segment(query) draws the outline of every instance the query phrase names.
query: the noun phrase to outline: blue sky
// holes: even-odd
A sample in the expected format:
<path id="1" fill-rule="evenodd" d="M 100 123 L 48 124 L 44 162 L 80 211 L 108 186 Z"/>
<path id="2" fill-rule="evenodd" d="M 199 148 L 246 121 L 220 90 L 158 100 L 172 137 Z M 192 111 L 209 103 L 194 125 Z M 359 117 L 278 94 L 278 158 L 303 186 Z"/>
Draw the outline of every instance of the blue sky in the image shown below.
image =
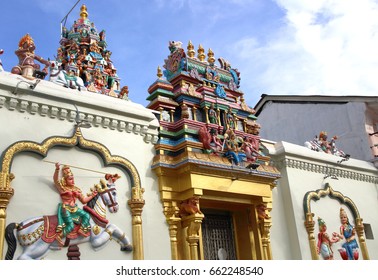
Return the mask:
<path id="1" fill-rule="evenodd" d="M 146 106 L 147 88 L 156 80 L 156 69 L 163 66 L 164 60 L 169 55 L 168 40 L 181 41 L 185 49 L 190 39 L 197 50 L 199 43 L 207 50 L 211 48 L 215 54 L 215 58 L 223 57 L 241 72 L 241 89 L 244 93 L 247 103 L 253 107 L 263 93 L 275 95 L 301 95 L 314 94 L 337 95 L 377 95 L 378 89 L 377 75 L 378 61 L 378 4 L 375 0 L 208 0 L 81 0 L 68 17 L 66 26 L 71 27 L 73 21 L 79 18 L 80 6 L 86 4 L 90 20 L 94 22 L 98 30 L 106 29 L 108 48 L 112 53 L 112 59 L 121 79 L 121 85 L 129 85 L 129 99 Z M 59 45 L 60 33 L 60 22 L 78 0 L 14 0 L 2 2 L 0 21 L 0 48 L 5 51 L 1 57 L 5 71 L 9 71 L 18 63 L 14 53 L 21 37 L 28 33 L 34 38 L 37 54 L 45 58 L 53 58 Z"/>

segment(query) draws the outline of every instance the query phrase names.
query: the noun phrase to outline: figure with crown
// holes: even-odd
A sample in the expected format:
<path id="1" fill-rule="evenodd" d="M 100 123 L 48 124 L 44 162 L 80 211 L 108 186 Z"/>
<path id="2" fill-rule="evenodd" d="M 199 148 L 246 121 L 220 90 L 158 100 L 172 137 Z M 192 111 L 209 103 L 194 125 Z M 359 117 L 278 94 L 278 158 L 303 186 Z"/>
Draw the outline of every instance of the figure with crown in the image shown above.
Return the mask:
<path id="1" fill-rule="evenodd" d="M 328 141 L 327 131 L 321 131 L 318 136 L 316 135 L 313 140 L 305 142 L 305 146 L 312 150 L 319 152 L 322 152 L 338 156 L 345 158 L 345 160 L 349 159 L 350 155 L 345 153 L 340 149 L 336 146 L 336 141 L 339 137 L 335 135 L 335 136 L 332 137 L 330 141 Z"/>
<path id="2" fill-rule="evenodd" d="M 322 255 L 320 256 L 322 256 L 324 260 L 332 260 L 334 259 L 332 247 L 332 244 L 338 242 L 340 238 L 339 237 L 337 233 L 335 231 L 330 237 L 329 234 L 325 231 L 327 231 L 327 227 L 325 222 L 322 218 L 318 217 L 319 232 L 318 234 L 317 253 Z"/>
<path id="3" fill-rule="evenodd" d="M 30 79 L 34 79 L 34 77 L 42 78 L 43 79 L 48 72 L 49 63 L 50 62 L 35 54 L 35 46 L 34 42 L 32 38 L 29 34 L 27 34 L 21 38 L 19 42 L 19 48 L 15 52 L 19 60 L 19 64 L 11 69 L 11 73 L 21 75 L 26 78 Z M 40 65 L 34 62 L 34 59 L 41 63 L 46 66 L 40 72 Z"/>
<path id="4" fill-rule="evenodd" d="M 344 260 L 357 260 L 359 257 L 358 245 L 355 237 L 356 235 L 356 231 L 355 227 L 350 224 L 348 216 L 345 210 L 346 209 L 340 208 L 340 223 L 341 221 L 340 232 L 339 237 L 345 241 L 342 245 L 342 249 L 338 249 L 341 256 Z"/>
<path id="5" fill-rule="evenodd" d="M 56 231 L 62 234 L 64 237 L 70 234 L 74 228 L 74 224 L 81 224 L 78 233 L 85 237 L 89 236 L 91 227 L 89 222 L 90 218 L 90 214 L 77 206 L 76 202 L 77 198 L 81 203 L 85 204 L 98 194 L 96 190 L 94 190 L 91 195 L 84 196 L 80 188 L 75 185 L 74 176 L 69 166 L 65 165 L 61 168 L 58 162 L 54 165 L 56 166 L 53 178 L 55 186 L 59 192 L 62 202 L 58 206 L 58 225 Z M 62 176 L 59 180 L 59 175 L 60 169 L 62 170 Z"/>

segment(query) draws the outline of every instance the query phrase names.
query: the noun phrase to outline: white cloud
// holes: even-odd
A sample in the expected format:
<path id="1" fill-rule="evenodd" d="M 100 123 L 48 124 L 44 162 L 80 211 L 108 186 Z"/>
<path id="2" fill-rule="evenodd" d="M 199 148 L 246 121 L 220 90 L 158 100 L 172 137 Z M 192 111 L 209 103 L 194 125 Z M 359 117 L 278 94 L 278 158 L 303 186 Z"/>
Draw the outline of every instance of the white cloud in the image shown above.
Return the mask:
<path id="1" fill-rule="evenodd" d="M 280 30 L 270 36 L 264 43 L 260 43 L 258 38 L 243 38 L 232 46 L 238 53 L 237 57 L 243 69 L 242 76 L 242 88 L 262 93 L 275 94 L 318 94 L 341 95 L 378 95 L 378 87 L 376 75 L 378 63 L 378 6 L 375 0 L 346 0 L 342 1 L 334 0 L 313 1 L 295 0 L 276 0 L 277 4 L 285 11 L 285 17 L 284 24 Z"/>

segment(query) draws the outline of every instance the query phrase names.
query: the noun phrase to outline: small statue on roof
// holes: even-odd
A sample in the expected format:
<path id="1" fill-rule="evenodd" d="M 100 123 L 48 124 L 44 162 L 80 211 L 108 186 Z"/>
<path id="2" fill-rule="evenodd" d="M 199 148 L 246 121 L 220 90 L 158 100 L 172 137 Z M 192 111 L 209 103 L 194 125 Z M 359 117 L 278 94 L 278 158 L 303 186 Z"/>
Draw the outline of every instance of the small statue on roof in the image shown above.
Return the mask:
<path id="1" fill-rule="evenodd" d="M 178 41 L 169 41 L 169 47 L 168 47 L 171 53 L 172 53 L 176 50 L 178 49 L 182 49 L 182 42 Z"/>
<path id="2" fill-rule="evenodd" d="M 44 79 L 48 72 L 49 62 L 41 57 L 34 53 L 36 47 L 32 38 L 28 33 L 21 38 L 19 42 L 19 48 L 15 52 L 19 60 L 19 64 L 11 69 L 11 73 L 21 75 L 26 78 L 30 79 L 39 78 Z M 41 63 L 46 66 L 40 72 L 40 65 L 34 62 L 34 59 Z"/>
<path id="3" fill-rule="evenodd" d="M 307 141 L 305 142 L 305 146 L 310 149 L 318 152 L 322 152 L 342 157 L 347 158 L 351 157 L 349 156 L 351 155 L 346 154 L 341 150 L 336 147 L 336 143 L 334 142 L 339 138 L 336 135 L 332 137 L 330 141 L 327 140 L 328 136 L 326 131 L 321 131 L 318 136 L 316 135 L 312 141 Z"/>

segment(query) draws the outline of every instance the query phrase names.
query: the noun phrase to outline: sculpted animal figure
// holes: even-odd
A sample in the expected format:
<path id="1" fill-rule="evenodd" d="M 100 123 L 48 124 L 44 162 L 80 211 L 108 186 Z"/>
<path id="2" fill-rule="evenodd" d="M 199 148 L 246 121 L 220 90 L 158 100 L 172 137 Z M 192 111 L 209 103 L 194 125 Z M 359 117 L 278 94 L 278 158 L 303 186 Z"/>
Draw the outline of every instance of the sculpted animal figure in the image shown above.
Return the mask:
<path id="1" fill-rule="evenodd" d="M 71 70 L 69 74 L 67 71 L 60 69 L 61 63 L 60 63 L 56 61 L 50 61 L 49 67 L 50 71 L 50 76 L 49 80 L 54 83 L 63 85 L 64 87 L 81 90 L 86 91 L 87 91 L 87 89 L 84 84 L 83 80 L 79 77 L 75 75 L 74 74 Z"/>
<path id="2" fill-rule="evenodd" d="M 186 216 L 198 213 L 198 214 L 202 214 L 202 212 L 200 210 L 198 205 L 199 201 L 199 197 L 195 196 L 183 201 L 180 205 L 180 213 L 179 211 L 180 216 Z"/>

